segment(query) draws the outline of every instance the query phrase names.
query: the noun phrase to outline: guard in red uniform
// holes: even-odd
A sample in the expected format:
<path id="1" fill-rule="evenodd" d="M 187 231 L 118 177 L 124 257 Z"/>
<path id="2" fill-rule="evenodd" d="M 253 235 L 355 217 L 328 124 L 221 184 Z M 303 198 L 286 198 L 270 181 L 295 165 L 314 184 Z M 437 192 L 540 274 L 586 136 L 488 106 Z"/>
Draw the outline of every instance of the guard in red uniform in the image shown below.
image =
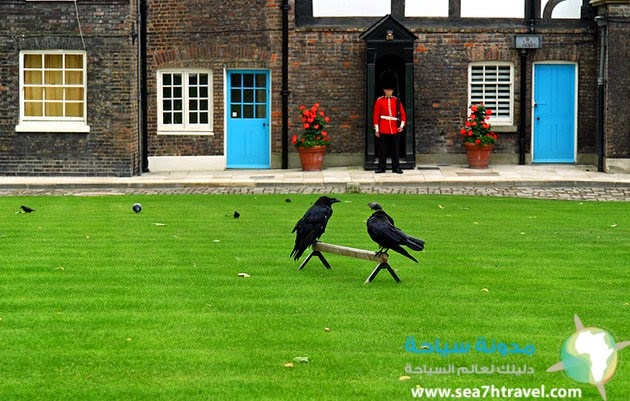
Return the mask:
<path id="1" fill-rule="evenodd" d="M 373 122 L 375 131 L 375 135 L 379 144 L 378 166 L 374 173 L 381 173 L 385 172 L 387 156 L 391 156 L 392 171 L 398 174 L 402 174 L 403 172 L 399 165 L 399 139 L 406 123 L 406 114 L 403 106 L 398 98 L 393 95 L 393 84 L 384 84 L 383 90 L 385 95 L 380 97 L 375 101 L 373 112 Z"/>

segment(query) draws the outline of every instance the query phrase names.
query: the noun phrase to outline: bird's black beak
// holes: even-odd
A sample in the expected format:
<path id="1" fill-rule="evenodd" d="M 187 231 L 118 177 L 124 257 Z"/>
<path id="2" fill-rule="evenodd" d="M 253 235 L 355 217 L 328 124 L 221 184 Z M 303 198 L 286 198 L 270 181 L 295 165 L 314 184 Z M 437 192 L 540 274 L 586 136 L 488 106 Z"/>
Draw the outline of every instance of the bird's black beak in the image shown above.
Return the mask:
<path id="1" fill-rule="evenodd" d="M 336 198 L 332 198 L 331 201 L 331 203 L 338 203 L 342 202 L 340 200 Z"/>

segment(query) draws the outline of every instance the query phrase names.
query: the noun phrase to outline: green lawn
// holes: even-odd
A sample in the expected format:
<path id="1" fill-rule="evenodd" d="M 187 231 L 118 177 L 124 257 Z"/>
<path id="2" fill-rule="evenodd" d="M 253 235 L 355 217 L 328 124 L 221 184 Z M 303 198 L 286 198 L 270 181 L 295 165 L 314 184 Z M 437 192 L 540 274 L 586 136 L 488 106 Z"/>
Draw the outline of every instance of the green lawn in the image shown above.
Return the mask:
<path id="1" fill-rule="evenodd" d="M 479 197 L 337 194 L 343 203 L 336 204 L 323 242 L 377 251 L 365 228 L 369 201 L 379 201 L 401 229 L 426 241 L 426 252 L 416 254 L 419 265 L 393 252 L 388 259 L 402 281 L 399 285 L 383 270 L 371 284 L 362 284 L 376 263 L 326 254 L 333 268 L 328 270 L 315 258 L 302 270 L 289 257 L 294 238 L 291 229 L 318 195 L 216 195 L 73 197 L 0 197 L 0 401 L 73 400 L 248 400 L 411 400 L 413 388 L 503 386 L 581 388 L 583 400 L 601 400 L 596 387 L 572 381 L 564 372 L 546 373 L 547 368 L 559 361 L 563 342 L 575 331 L 574 313 L 588 326 L 596 326 L 610 332 L 616 341 L 630 340 L 630 204 Z M 626 400 L 630 390 L 630 348 L 620 351 L 617 373 L 605 386 L 609 401 Z M 471 343 L 472 351 L 450 355 L 407 352 L 404 345 L 409 336 L 421 342 Z M 533 355 L 476 352 L 477 338 L 536 347 Z M 458 367 L 508 365 L 533 367 L 533 374 L 457 374 Z M 449 375 L 406 373 L 406 366 L 434 368 L 455 367 Z M 22 203 L 37 210 L 33 214 L 17 213 Z M 144 205 L 141 214 L 131 212 L 134 201 Z M 292 362 L 295 357 L 308 357 L 308 363 Z M 235 209 L 241 213 L 239 220 L 231 217 Z"/>

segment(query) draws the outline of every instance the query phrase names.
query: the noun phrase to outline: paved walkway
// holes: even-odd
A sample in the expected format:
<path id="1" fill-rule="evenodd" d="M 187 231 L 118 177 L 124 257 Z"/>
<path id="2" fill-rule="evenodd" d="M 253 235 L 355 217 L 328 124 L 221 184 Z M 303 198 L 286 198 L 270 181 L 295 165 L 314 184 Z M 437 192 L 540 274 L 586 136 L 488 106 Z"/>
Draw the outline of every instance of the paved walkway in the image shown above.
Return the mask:
<path id="1" fill-rule="evenodd" d="M 75 176 L 35 177 L 20 177 L 6 176 L 0 177 L 0 195 L 8 196 L 25 195 L 92 195 L 115 194 L 172 194 L 195 193 L 200 194 L 327 193 L 361 192 L 370 193 L 440 194 L 506 196 L 541 198 L 610 201 L 630 201 L 630 174 L 613 174 L 599 173 L 594 166 L 580 165 L 498 165 L 482 170 L 469 169 L 463 166 L 445 166 L 425 165 L 399 175 L 388 172 L 381 175 L 358 167 L 340 168 L 328 168 L 319 172 L 305 172 L 295 169 L 201 171 L 177 172 L 152 172 L 132 177 L 79 177 Z"/>

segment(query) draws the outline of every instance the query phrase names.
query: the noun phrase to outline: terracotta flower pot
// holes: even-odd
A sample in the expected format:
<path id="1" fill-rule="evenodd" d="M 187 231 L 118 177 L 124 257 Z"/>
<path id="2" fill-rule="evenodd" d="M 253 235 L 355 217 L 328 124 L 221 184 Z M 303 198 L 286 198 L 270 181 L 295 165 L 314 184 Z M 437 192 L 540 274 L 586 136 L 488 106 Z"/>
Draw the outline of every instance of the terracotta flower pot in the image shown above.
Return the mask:
<path id="1" fill-rule="evenodd" d="M 315 146 L 310 148 L 298 147 L 297 150 L 300 158 L 303 171 L 321 171 L 323 168 L 324 156 L 327 150 L 326 146 Z"/>
<path id="2" fill-rule="evenodd" d="M 481 145 L 470 143 L 463 143 L 466 149 L 466 153 L 468 161 L 469 168 L 474 168 L 478 169 L 487 168 L 489 164 L 489 160 L 491 155 L 492 150 L 494 149 L 494 145 L 491 144 L 487 145 Z"/>

